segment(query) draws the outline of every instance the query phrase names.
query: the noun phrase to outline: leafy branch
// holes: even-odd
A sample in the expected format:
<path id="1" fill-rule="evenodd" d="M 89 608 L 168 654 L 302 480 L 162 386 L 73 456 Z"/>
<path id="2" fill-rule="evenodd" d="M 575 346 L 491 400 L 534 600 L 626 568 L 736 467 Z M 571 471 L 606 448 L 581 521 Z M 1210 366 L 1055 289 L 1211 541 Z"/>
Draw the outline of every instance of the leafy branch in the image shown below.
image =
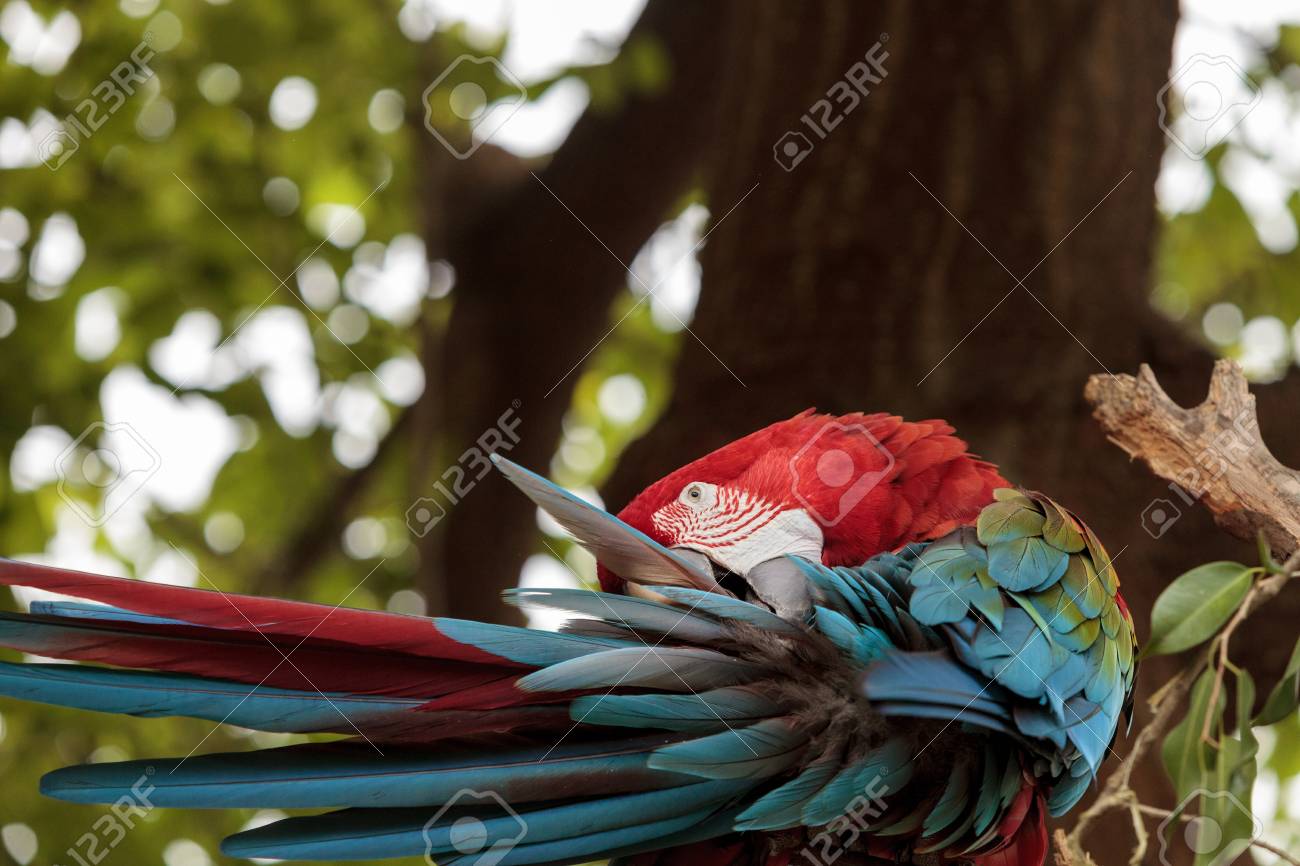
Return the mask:
<path id="1" fill-rule="evenodd" d="M 1072 833 L 1056 832 L 1058 866 L 1093 866 L 1081 840 L 1098 817 L 1118 808 L 1129 810 L 1136 841 L 1129 864 L 1142 864 L 1150 845 L 1144 819 L 1159 818 L 1165 835 L 1189 821 L 1200 835 L 1211 825 L 1222 839 L 1196 855 L 1198 865 L 1221 856 L 1228 845 L 1259 847 L 1296 866 L 1300 859 L 1258 837 L 1258 822 L 1249 811 L 1251 790 L 1258 771 L 1258 743 L 1253 729 L 1282 721 L 1300 709 L 1300 643 L 1258 715 L 1254 715 L 1255 687 L 1249 672 L 1230 661 L 1230 640 L 1243 622 L 1281 592 L 1300 569 L 1300 476 L 1271 457 L 1259 434 L 1254 402 L 1240 368 L 1228 360 L 1216 364 L 1207 400 L 1190 410 L 1177 406 L 1162 390 L 1145 364 L 1137 376 L 1096 376 L 1084 392 L 1109 439 L 1171 483 L 1171 489 L 1201 501 L 1228 533 L 1259 540 L 1262 565 L 1253 567 L 1227 562 L 1208 563 L 1179 576 L 1159 597 L 1152 611 L 1152 630 L 1144 656 L 1164 655 L 1206 646 L 1148 700 L 1153 716 L 1091 806 L 1082 813 Z M 1131 784 L 1133 771 L 1157 742 L 1180 804 L 1173 811 L 1141 803 Z M 1231 673 L 1235 688 L 1235 732 L 1227 727 L 1226 682 Z M 1285 563 L 1277 564 L 1271 552 L 1274 547 L 1291 553 Z M 1195 801 L 1198 817 L 1184 814 Z"/>

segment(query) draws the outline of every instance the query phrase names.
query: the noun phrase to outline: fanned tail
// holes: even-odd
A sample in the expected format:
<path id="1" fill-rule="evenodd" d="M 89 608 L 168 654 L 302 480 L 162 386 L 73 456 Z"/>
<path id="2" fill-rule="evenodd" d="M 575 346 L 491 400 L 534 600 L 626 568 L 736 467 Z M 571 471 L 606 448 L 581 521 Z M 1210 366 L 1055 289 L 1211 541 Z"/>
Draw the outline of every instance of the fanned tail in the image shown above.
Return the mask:
<path id="1" fill-rule="evenodd" d="M 232 837 L 224 845 L 232 856 L 286 859 L 365 859 L 429 854 L 442 863 L 467 862 L 456 822 L 472 816 L 484 830 L 483 846 L 506 846 L 495 863 L 570 863 L 636 853 L 730 833 L 742 797 L 798 760 L 808 739 L 780 719 L 782 708 L 745 685 L 774 673 L 726 651 L 732 631 L 720 611 L 585 592 L 537 591 L 515 594 L 600 618 L 605 633 L 544 632 L 451 619 L 430 619 L 237 596 L 0 560 L 0 584 L 38 588 L 75 599 L 34 602 L 28 614 L 0 613 L 0 645 L 39 655 L 95 664 L 0 664 L 0 695 L 95 711 L 150 717 L 185 716 L 274 732 L 348 734 L 349 739 L 253 752 L 74 766 L 48 774 L 41 792 L 76 803 L 115 803 L 148 779 L 150 803 L 162 807 L 332 809 L 326 816 L 289 819 Z M 761 623 L 763 613 L 738 611 Z"/>

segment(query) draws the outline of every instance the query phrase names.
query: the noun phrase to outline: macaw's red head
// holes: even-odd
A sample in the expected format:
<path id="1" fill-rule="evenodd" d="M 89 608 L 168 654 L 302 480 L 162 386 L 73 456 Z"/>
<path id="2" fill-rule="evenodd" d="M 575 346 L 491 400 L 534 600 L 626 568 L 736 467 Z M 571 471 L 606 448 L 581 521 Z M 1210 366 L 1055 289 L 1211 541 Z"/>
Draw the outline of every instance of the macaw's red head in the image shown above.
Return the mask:
<path id="1" fill-rule="evenodd" d="M 873 555 L 898 548 L 910 542 L 936 538 L 975 518 L 980 508 L 991 501 L 993 489 L 1008 485 L 992 465 L 971 456 L 951 426 L 941 421 L 907 422 L 886 414 L 819 415 L 810 410 L 729 444 L 669 474 L 634 498 L 617 516 L 665 546 L 700 553 L 711 561 L 717 574 L 744 577 L 760 564 L 788 553 L 833 565 L 856 565 Z M 617 592 L 623 581 L 604 568 L 599 575 L 604 589 Z"/>

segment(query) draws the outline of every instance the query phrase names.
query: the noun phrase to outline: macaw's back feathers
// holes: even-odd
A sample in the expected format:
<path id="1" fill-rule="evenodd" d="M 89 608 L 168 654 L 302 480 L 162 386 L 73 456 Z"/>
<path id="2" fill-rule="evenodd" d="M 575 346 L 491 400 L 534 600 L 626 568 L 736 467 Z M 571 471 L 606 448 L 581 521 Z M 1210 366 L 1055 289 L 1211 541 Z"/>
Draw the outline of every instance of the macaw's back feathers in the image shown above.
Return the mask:
<path id="1" fill-rule="evenodd" d="M 928 546 L 917 559 L 909 581 L 914 588 L 908 608 L 921 623 L 944 630 L 951 654 L 894 658 L 868 672 L 866 694 L 874 700 L 914 699 L 940 682 L 945 688 L 930 704 L 935 707 L 967 692 L 973 702 L 964 712 L 990 713 L 993 706 L 1004 708 L 996 723 L 1053 745 L 1052 760 L 1062 760 L 1069 771 L 1058 778 L 1049 801 L 1052 814 L 1061 815 L 1075 804 L 1105 757 L 1132 691 L 1136 670 L 1136 640 L 1132 620 L 1118 595 L 1118 580 L 1109 556 L 1088 526 L 1042 494 L 1006 488 L 996 491 L 997 501 L 983 509 L 974 527 L 962 528 Z M 974 687 L 995 683 L 975 695 Z"/>
<path id="2" fill-rule="evenodd" d="M 683 557 L 616 519 L 560 495 L 545 480 L 508 466 L 513 479 L 631 578 L 653 586 L 653 599 L 569 589 L 511 591 L 509 600 L 576 613 L 560 632 L 333 608 L 125 580 L 0 560 L 0 584 L 38 588 L 69 598 L 33 603 L 27 613 L 0 613 L 0 646 L 87 664 L 0 664 L 0 695 L 95 711 L 149 717 L 186 716 L 268 731 L 347 737 L 255 752 L 92 764 L 55 771 L 42 781 L 45 794 L 78 803 L 115 803 L 147 777 L 155 806 L 335 810 L 242 832 L 224 843 L 232 857 L 316 860 L 428 856 L 441 863 L 560 864 L 614 858 L 621 864 L 780 866 L 822 828 L 854 822 L 857 854 L 883 862 L 1042 866 L 1048 812 L 1059 814 L 1083 794 L 1113 738 L 1134 674 L 1132 627 L 1104 550 L 1083 524 L 1043 496 L 1004 489 L 984 509 L 935 510 L 932 492 L 952 483 L 979 499 L 999 480 L 940 425 L 907 425 L 884 416 L 854 416 L 891 448 L 892 508 L 904 508 L 910 491 L 927 489 L 902 526 L 876 521 L 882 539 L 937 533 L 849 566 L 778 555 L 768 574 L 809 599 L 798 617 L 782 618 L 761 594 L 742 601 L 715 583 L 697 558 Z M 467 819 L 480 834 L 471 851 L 463 837 Z"/>

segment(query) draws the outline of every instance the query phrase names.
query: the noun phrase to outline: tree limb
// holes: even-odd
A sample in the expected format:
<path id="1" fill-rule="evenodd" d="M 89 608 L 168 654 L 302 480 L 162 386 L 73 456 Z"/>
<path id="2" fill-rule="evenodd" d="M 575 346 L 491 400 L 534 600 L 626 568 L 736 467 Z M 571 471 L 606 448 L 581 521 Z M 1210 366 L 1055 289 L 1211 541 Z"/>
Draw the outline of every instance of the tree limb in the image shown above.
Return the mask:
<path id="1" fill-rule="evenodd" d="M 422 107 L 408 118 L 421 201 L 422 231 L 430 257 L 450 260 L 458 279 L 448 322 L 427 308 L 419 323 L 426 391 L 416 404 L 403 410 L 368 465 L 337 476 L 321 494 L 318 506 L 266 563 L 256 582 L 263 592 L 282 592 L 323 560 L 340 552 L 340 533 L 396 449 L 407 446 L 409 489 L 400 491 L 403 508 L 424 494 L 449 461 L 493 424 L 514 399 L 521 400 L 524 438 L 514 456 L 528 465 L 544 466 L 553 452 L 577 374 L 561 377 L 608 329 L 610 303 L 624 284 L 624 266 L 682 198 L 696 178 L 714 118 L 710 109 L 719 56 L 714 49 L 722 10 L 709 3 L 690 8 L 651 0 L 627 41 L 652 46 L 668 67 L 666 85 L 649 92 L 629 92 L 618 107 L 600 106 L 587 111 L 547 163 L 519 159 L 489 143 L 464 160 L 453 158 L 423 128 Z M 527 501 L 508 490 L 485 485 L 452 510 L 445 523 L 418 540 L 420 583 L 433 610 L 489 619 L 514 615 L 499 603 L 499 593 L 517 574 L 534 527 Z M 438 75 L 447 59 L 430 50 L 422 57 L 419 87 Z M 444 575 L 480 575 L 480 579 L 451 582 Z"/>
<path id="2" fill-rule="evenodd" d="M 1261 440 L 1253 395 L 1239 366 L 1229 360 L 1219 360 L 1215 366 L 1207 399 L 1195 408 L 1185 409 L 1170 400 L 1147 365 L 1142 365 L 1137 377 L 1126 375 L 1096 375 L 1090 379 L 1084 393 L 1108 438 L 1131 456 L 1145 461 L 1153 472 L 1204 503 L 1224 530 L 1240 538 L 1253 541 L 1261 531 L 1274 549 L 1288 554 L 1296 549 L 1300 531 L 1300 474 L 1278 462 Z"/>

